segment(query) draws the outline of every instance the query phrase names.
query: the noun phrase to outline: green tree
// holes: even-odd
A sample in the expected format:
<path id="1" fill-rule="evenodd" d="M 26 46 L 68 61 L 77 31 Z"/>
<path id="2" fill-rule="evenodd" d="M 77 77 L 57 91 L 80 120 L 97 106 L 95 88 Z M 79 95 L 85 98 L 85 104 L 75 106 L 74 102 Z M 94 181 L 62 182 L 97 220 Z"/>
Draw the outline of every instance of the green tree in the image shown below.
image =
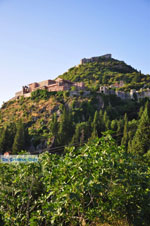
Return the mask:
<path id="1" fill-rule="evenodd" d="M 16 154 L 20 152 L 20 151 L 25 149 L 25 137 L 26 133 L 24 125 L 21 120 L 17 123 L 17 129 L 16 134 L 14 140 L 13 146 L 12 148 L 13 154 Z"/>
<path id="2" fill-rule="evenodd" d="M 58 133 L 58 128 L 59 124 L 57 120 L 57 116 L 55 112 L 52 117 L 52 119 L 50 125 L 50 130 L 55 137 L 57 137 Z"/>
<path id="3" fill-rule="evenodd" d="M 111 123 L 111 130 L 116 131 L 117 129 L 117 121 L 116 120 L 112 120 Z"/>
<path id="4" fill-rule="evenodd" d="M 125 114 L 124 119 L 124 125 L 123 136 L 121 142 L 121 144 L 125 146 L 127 149 L 128 143 L 128 119 L 127 114 Z"/>
<path id="5" fill-rule="evenodd" d="M 7 151 L 7 135 L 8 135 L 7 131 L 7 127 L 3 129 L 1 133 L 0 142 L 0 153 L 2 154 Z"/>
<path id="6" fill-rule="evenodd" d="M 89 126 L 88 122 L 81 122 L 83 123 L 78 123 L 76 126 L 74 135 L 73 135 L 71 143 L 73 144 L 78 143 L 83 144 L 89 137 L 90 136 L 89 131 Z"/>
<path id="7" fill-rule="evenodd" d="M 63 111 L 61 115 L 60 120 L 58 132 L 58 136 L 57 143 L 62 145 L 67 144 L 69 143 L 73 135 L 74 129 L 72 118 L 72 116 L 71 111 L 68 110 L 64 107 Z"/>
<path id="8" fill-rule="evenodd" d="M 100 116 L 100 115 L 97 110 L 94 115 L 93 121 L 91 125 L 92 129 L 92 138 L 96 137 L 101 135 L 102 129 L 102 122 Z"/>
<path id="9" fill-rule="evenodd" d="M 137 130 L 133 139 L 132 144 L 132 152 L 137 153 L 141 155 L 145 154 L 149 149 L 150 151 L 150 120 L 149 107 L 147 102 L 143 113 L 140 120 L 139 121 L 138 125 Z"/>
<path id="10" fill-rule="evenodd" d="M 117 121 L 117 126 L 116 139 L 118 144 L 122 143 L 121 142 L 122 137 L 123 133 L 124 123 L 125 122 L 121 119 Z"/>
<path id="11" fill-rule="evenodd" d="M 0 153 L 4 154 L 2 153 L 6 152 L 11 152 L 13 143 L 14 141 L 14 139 L 16 131 L 16 127 L 15 123 L 11 123 L 4 128 L 3 129 L 1 133 L 0 142 Z"/>
<path id="12" fill-rule="evenodd" d="M 103 117 L 103 121 L 105 128 L 105 130 L 108 130 L 110 128 L 110 124 L 109 117 L 107 113 L 107 111 L 105 111 Z"/>

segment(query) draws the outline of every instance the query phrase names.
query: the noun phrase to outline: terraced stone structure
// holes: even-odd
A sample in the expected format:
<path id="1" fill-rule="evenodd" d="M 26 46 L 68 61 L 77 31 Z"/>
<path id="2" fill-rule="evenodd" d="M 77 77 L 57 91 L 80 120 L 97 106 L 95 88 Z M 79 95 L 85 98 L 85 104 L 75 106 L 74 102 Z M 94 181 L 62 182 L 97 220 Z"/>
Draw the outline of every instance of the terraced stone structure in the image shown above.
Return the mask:
<path id="1" fill-rule="evenodd" d="M 46 80 L 38 83 L 36 82 L 32 83 L 27 86 L 23 86 L 21 91 L 20 91 L 15 94 L 15 98 L 19 98 L 21 96 L 27 97 L 31 96 L 31 92 L 32 92 L 38 89 L 47 90 L 50 92 L 55 91 L 61 91 L 70 90 L 73 85 L 76 89 L 77 90 L 84 90 L 85 88 L 84 83 L 82 82 L 72 82 L 68 80 L 60 79 L 62 78 L 58 78 L 55 80 Z"/>

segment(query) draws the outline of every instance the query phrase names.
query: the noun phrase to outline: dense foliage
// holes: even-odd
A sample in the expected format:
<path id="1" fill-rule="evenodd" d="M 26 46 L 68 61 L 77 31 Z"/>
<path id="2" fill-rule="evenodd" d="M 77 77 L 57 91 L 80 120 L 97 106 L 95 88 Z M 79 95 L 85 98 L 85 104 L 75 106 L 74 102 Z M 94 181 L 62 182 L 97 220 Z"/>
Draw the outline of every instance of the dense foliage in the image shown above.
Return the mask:
<path id="1" fill-rule="evenodd" d="M 54 225 L 99 225 L 107 223 L 108 225 L 139 226 L 150 226 L 150 188 L 150 100 L 145 98 L 140 100 L 122 100 L 118 97 L 114 95 L 105 95 L 97 92 L 100 85 L 109 85 L 121 80 L 123 80 L 125 85 L 119 89 L 128 90 L 132 88 L 150 87 L 150 76 L 142 74 L 123 62 L 112 59 L 106 60 L 100 58 L 98 62 L 90 63 L 76 67 L 70 69 L 60 77 L 73 81 L 84 81 L 91 93 L 81 91 L 74 95 L 74 86 L 70 91 L 50 92 L 43 90 L 37 90 L 33 92 L 30 98 L 26 98 L 22 97 L 17 100 L 12 100 L 4 103 L 0 111 L 0 154 L 7 152 L 17 154 L 24 150 L 36 153 L 47 150 L 54 154 L 44 153 L 39 156 L 39 162 L 34 164 L 0 164 L 0 225 L 16 225 L 20 226 L 29 225 L 33 226 Z M 114 132 L 110 134 L 105 132 L 110 130 Z"/>
<path id="2" fill-rule="evenodd" d="M 93 92 L 89 97 L 70 97 L 67 92 L 60 92 L 52 96 L 53 100 L 60 104 L 53 107 L 53 112 L 49 116 L 44 106 L 40 111 L 41 119 L 38 115 L 35 121 L 33 117 L 33 119 L 24 123 L 24 118 L 18 120 L 14 122 L 7 122 L 0 130 L 0 154 L 8 151 L 15 154 L 23 150 L 29 150 L 31 146 L 37 147 L 41 150 L 49 146 L 53 148 L 61 146 L 83 143 L 95 137 L 101 137 L 103 131 L 112 130 L 114 131 L 113 137 L 117 140 L 118 145 L 123 144 L 129 152 L 139 153 L 142 156 L 149 152 L 149 145 L 150 112 L 150 103 L 147 99 L 137 102 L 132 100 L 124 101 L 114 95 L 107 96 L 99 94 Z M 36 104 L 41 103 L 40 101 L 35 100 Z M 34 127 L 37 122 L 39 127 L 39 128 Z M 41 95 L 43 95 L 42 91 Z"/>
<path id="3" fill-rule="evenodd" d="M 39 163 L 31 164 L 0 164 L 0 209 L 1 221 L 6 225 L 16 225 L 20 226 L 28 225 L 32 226 L 49 225 L 80 225 L 102 223 L 106 222 L 112 225 L 119 220 L 126 222 L 126 225 L 134 225 L 138 226 L 145 225 L 150 225 L 150 221 L 149 217 L 150 211 L 149 205 L 150 201 L 150 189 L 149 191 L 150 182 L 149 167 L 145 164 L 140 165 L 135 157 L 125 151 L 123 147 L 117 145 L 109 134 L 87 144 L 83 147 L 76 149 L 74 147 L 66 148 L 64 156 L 46 153 L 39 156 Z"/>
<path id="4" fill-rule="evenodd" d="M 112 58 L 113 59 L 109 59 L 99 58 L 99 61 L 90 63 L 82 64 L 69 69 L 68 71 L 58 77 L 60 77 L 69 80 L 78 82 L 83 81 L 89 89 L 98 90 L 100 85 L 109 85 L 113 84 L 122 80 L 125 84 L 121 89 L 128 91 L 131 89 L 139 89 L 143 87 L 145 85 L 150 88 L 150 76 L 148 75 L 144 75 L 122 61 L 117 60 Z"/>

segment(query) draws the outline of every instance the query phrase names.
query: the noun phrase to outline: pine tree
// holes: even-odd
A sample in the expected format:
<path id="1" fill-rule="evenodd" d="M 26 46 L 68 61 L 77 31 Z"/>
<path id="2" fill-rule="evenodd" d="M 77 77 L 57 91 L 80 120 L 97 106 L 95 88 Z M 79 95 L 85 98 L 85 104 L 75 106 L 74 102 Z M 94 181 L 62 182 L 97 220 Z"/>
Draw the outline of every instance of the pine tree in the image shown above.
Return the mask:
<path id="1" fill-rule="evenodd" d="M 138 127 L 132 142 L 132 152 L 141 154 L 141 155 L 145 154 L 149 149 L 150 151 L 150 120 L 149 107 L 147 102 L 145 108 L 145 109 L 142 115 L 140 120 L 139 121 Z"/>
<path id="2" fill-rule="evenodd" d="M 14 140 L 13 146 L 12 148 L 13 154 L 17 154 L 22 150 L 24 150 L 25 146 L 25 130 L 24 125 L 21 120 L 17 123 L 17 129 L 16 134 Z"/>

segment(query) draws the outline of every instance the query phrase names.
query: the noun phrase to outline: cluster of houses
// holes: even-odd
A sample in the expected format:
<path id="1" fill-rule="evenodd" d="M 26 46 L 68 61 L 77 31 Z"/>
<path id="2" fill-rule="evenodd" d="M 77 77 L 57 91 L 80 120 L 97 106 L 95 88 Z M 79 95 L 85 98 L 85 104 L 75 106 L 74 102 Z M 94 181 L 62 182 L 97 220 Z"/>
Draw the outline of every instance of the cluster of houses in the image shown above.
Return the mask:
<path id="1" fill-rule="evenodd" d="M 27 86 L 23 86 L 21 91 L 20 91 L 15 94 L 15 98 L 18 98 L 22 96 L 26 97 L 30 97 L 31 96 L 31 92 L 36 91 L 38 89 L 46 90 L 50 92 L 55 91 L 57 91 L 55 92 L 69 90 L 72 88 L 70 87 L 75 87 L 75 88 L 77 91 L 86 89 L 83 82 L 72 82 L 68 80 L 60 79 L 62 78 L 58 78 L 55 80 L 46 80 L 38 83 L 36 82 L 32 83 Z"/>

